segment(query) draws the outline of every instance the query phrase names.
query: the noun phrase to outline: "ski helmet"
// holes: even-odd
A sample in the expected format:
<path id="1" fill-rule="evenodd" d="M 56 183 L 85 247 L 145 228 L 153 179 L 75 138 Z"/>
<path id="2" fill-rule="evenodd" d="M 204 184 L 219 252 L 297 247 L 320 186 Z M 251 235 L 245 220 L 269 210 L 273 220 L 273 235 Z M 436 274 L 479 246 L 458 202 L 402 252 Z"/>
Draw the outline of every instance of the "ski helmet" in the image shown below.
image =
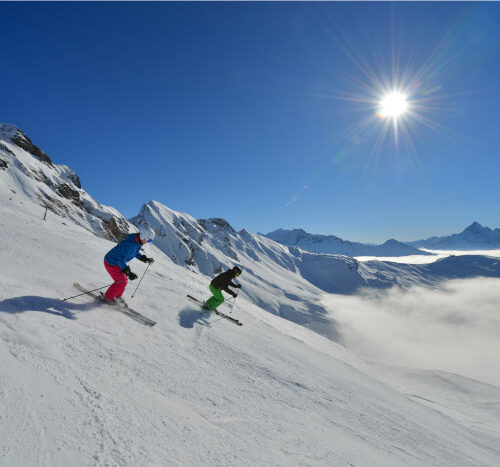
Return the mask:
<path id="1" fill-rule="evenodd" d="M 235 266 L 232 269 L 232 270 L 235 275 L 235 276 L 239 276 L 240 275 L 242 271 L 239 267 Z"/>
<path id="2" fill-rule="evenodd" d="M 142 240 L 146 240 L 147 242 L 151 242 L 155 237 L 155 232 L 149 225 L 145 224 L 142 224 L 138 227 L 140 239 Z"/>

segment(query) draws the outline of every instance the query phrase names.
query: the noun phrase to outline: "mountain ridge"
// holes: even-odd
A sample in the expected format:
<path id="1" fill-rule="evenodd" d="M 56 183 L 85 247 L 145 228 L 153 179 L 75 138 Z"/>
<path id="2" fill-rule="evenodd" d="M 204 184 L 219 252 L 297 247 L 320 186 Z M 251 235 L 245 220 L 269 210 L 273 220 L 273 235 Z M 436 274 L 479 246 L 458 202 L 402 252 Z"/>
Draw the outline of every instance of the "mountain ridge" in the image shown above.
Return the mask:
<path id="1" fill-rule="evenodd" d="M 380 256 L 391 257 L 417 255 L 433 255 L 431 253 L 420 250 L 415 247 L 394 239 L 390 239 L 380 245 L 369 245 L 361 243 L 344 240 L 334 235 L 311 234 L 300 228 L 291 230 L 279 229 L 263 235 L 280 243 L 289 246 L 295 246 L 307 251 L 317 253 L 336 254 L 340 254 L 352 256 Z"/>
<path id="2" fill-rule="evenodd" d="M 435 236 L 420 240 L 407 242 L 411 246 L 440 250 L 469 250 L 492 249 L 500 249 L 500 228 L 493 229 L 482 225 L 478 222 L 474 221 L 461 232 L 457 234 L 453 234 L 446 236 Z"/>

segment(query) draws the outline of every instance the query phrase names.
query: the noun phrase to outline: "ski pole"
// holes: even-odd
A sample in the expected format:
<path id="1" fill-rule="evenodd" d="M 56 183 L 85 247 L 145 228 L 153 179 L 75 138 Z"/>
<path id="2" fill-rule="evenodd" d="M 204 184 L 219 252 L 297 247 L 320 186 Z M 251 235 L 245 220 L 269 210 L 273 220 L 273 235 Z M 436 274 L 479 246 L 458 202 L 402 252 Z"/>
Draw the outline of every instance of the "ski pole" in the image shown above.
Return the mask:
<path id="1" fill-rule="evenodd" d="M 236 300 L 239 295 L 240 294 L 236 295 L 236 297 L 234 297 L 234 299 L 231 310 L 230 311 L 231 315 L 232 314 L 236 301 Z"/>
<path id="2" fill-rule="evenodd" d="M 66 301 L 70 299 L 78 297 L 82 295 L 89 294 L 95 291 L 105 288 L 109 287 L 114 284 L 119 284 L 125 281 L 123 280 L 119 282 L 115 282 L 111 284 L 101 287 L 85 292 L 81 293 L 71 297 L 65 298 L 64 297 L 63 301 Z"/>
<path id="3" fill-rule="evenodd" d="M 134 298 L 135 295 L 148 269 L 151 264 L 152 263 L 148 263 L 148 265 L 141 278 L 138 284 L 138 285 L 135 290 L 131 297 L 132 298 Z"/>

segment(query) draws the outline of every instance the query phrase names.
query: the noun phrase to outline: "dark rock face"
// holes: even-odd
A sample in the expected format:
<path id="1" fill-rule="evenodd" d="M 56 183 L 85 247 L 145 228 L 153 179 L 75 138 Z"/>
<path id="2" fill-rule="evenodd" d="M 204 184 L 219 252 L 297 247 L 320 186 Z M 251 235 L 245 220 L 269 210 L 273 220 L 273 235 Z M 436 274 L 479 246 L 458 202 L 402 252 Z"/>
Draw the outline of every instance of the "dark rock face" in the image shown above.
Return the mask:
<path id="1" fill-rule="evenodd" d="M 8 165 L 7 161 L 3 160 L 5 159 L 0 158 L 0 170 L 4 170 L 7 169 Z"/>
<path id="2" fill-rule="evenodd" d="M 6 152 L 14 157 L 16 157 L 14 153 L 6 146 L 4 144 L 0 143 L 0 151 Z"/>
<path id="3" fill-rule="evenodd" d="M 121 229 L 115 217 L 111 217 L 110 221 L 105 224 L 108 231 L 110 235 L 110 239 L 118 242 L 124 239 L 127 235 L 128 230 L 127 225 L 122 225 Z"/>
<path id="4" fill-rule="evenodd" d="M 71 189 L 69 185 L 65 184 L 60 184 L 55 187 L 58 193 L 62 196 L 69 200 L 74 204 L 83 210 L 83 206 L 80 200 L 80 195 L 78 191 L 76 190 Z"/>
<path id="5" fill-rule="evenodd" d="M 73 172 L 74 173 L 68 174 L 68 176 L 73 183 L 74 183 L 76 187 L 80 189 L 82 188 L 80 180 L 77 174 Z"/>
<path id="6" fill-rule="evenodd" d="M 11 138 L 16 145 L 30 153 L 34 156 L 41 161 L 46 163 L 49 165 L 53 165 L 50 157 L 37 146 L 32 143 L 31 139 L 19 130 L 18 133 Z"/>

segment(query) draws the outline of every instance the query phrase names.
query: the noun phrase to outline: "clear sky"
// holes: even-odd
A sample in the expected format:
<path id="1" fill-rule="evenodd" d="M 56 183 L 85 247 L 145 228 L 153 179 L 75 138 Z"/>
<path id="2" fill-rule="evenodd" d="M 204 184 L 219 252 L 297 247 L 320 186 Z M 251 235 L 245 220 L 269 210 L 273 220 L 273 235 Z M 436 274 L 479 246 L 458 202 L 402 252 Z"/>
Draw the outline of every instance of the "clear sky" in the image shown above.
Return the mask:
<path id="1" fill-rule="evenodd" d="M 129 218 L 137 213 L 143 203 L 152 199 L 198 218 L 225 217 L 235 228 L 266 233 L 277 228 L 302 228 L 313 233 L 333 234 L 349 240 L 379 242 L 392 238 L 407 240 L 457 232 L 475 220 L 491 227 L 500 227 L 500 117 L 500 3 L 390 3 L 210 3 L 1 3 L 0 122 L 18 125 L 57 163 L 67 164 L 79 174 L 84 188 L 101 203 L 114 206 Z M 407 108 L 399 117 L 387 116 L 379 104 L 385 94 L 398 91 Z"/>

